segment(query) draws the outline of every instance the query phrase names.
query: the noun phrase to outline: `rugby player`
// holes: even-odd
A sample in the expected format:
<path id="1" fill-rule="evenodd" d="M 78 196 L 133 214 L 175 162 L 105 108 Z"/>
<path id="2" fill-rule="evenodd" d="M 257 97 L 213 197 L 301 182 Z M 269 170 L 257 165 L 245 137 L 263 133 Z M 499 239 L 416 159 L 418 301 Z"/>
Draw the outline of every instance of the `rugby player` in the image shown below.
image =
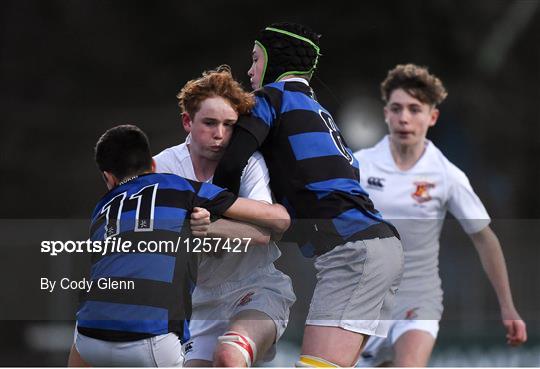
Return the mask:
<path id="1" fill-rule="evenodd" d="M 181 343 L 189 339 L 188 321 L 191 311 L 191 292 L 196 276 L 197 266 L 192 253 L 181 242 L 178 250 L 168 250 L 152 253 L 134 250 L 129 252 L 92 255 L 91 280 L 105 277 L 117 281 L 130 281 L 136 287 L 130 291 L 94 288 L 82 296 L 77 315 L 77 327 L 74 352 L 78 353 L 84 362 L 93 366 L 178 366 L 182 365 Z M 217 216 L 225 216 L 244 221 L 252 221 L 277 233 L 283 232 L 288 226 L 288 215 L 284 207 L 241 198 L 212 184 L 195 182 L 170 174 L 154 174 L 155 167 L 146 135 L 137 126 L 123 125 L 108 130 L 98 141 L 95 152 L 96 162 L 109 190 L 98 203 L 92 216 L 90 239 L 96 241 L 117 236 L 136 245 L 139 241 L 164 240 L 177 241 L 179 237 L 190 236 L 183 224 L 192 211 L 202 208 Z M 204 232 L 207 216 L 192 221 L 199 232 Z"/>
<path id="2" fill-rule="evenodd" d="M 276 245 L 268 237 L 261 242 L 263 246 L 251 247 L 244 253 L 230 253 L 218 258 L 210 256 L 201 256 L 197 284 L 193 294 L 193 314 L 190 323 L 191 339 L 184 345 L 186 366 L 206 366 L 248 367 L 257 361 L 269 361 L 275 354 L 275 344 L 284 332 L 288 319 L 290 308 L 295 299 L 290 278 L 275 268 L 273 263 L 281 254 Z M 199 78 L 187 82 L 178 95 L 183 127 L 189 134 L 185 142 L 167 149 L 155 156 L 158 172 L 171 173 L 202 182 L 211 182 L 216 167 L 228 143 L 239 115 L 249 112 L 255 103 L 253 95 L 244 91 L 234 79 L 228 66 L 222 66 L 216 70 L 206 72 Z M 241 178 L 239 195 L 255 200 L 272 203 L 267 166 L 260 153 L 254 153 L 248 161 Z M 215 222 L 209 232 L 210 236 L 231 237 L 251 237 L 257 239 L 256 235 L 269 235 L 269 229 L 249 229 L 247 224 L 234 224 L 220 225 Z M 279 211 L 270 217 L 279 219 Z"/>
<path id="3" fill-rule="evenodd" d="M 383 220 L 359 182 L 358 163 L 347 146 L 330 113 L 318 103 L 308 82 L 316 69 L 320 53 L 318 35 L 305 26 L 289 23 L 278 23 L 264 29 L 256 39 L 252 54 L 252 65 L 248 73 L 256 95 L 256 105 L 250 114 L 240 118 L 228 148 L 215 173 L 214 181 L 236 192 L 241 171 L 249 156 L 259 148 L 267 163 L 270 175 L 270 185 L 277 201 L 287 208 L 294 222 L 291 229 L 282 239 L 298 243 L 306 257 L 316 257 L 317 282 L 306 323 L 301 353 L 297 366 L 351 366 L 355 364 L 367 337 L 373 335 L 386 336 L 386 319 L 401 276 L 402 268 L 402 248 L 395 227 Z"/>
<path id="4" fill-rule="evenodd" d="M 397 66 L 389 72 L 381 87 L 385 120 L 390 133 L 375 146 L 355 153 L 362 170 L 361 183 L 388 219 L 396 219 L 395 223 L 402 237 L 405 260 L 404 274 L 392 315 L 395 320 L 386 339 L 375 337 L 368 341 L 360 365 L 372 366 L 392 364 L 401 367 L 408 366 L 421 367 L 427 365 L 438 333 L 439 323 L 443 309 L 441 282 L 438 273 L 439 239 L 443 223 L 447 210 L 457 218 L 465 232 L 469 235 L 478 253 L 485 271 L 497 295 L 508 344 L 516 347 L 527 340 L 526 327 L 515 308 L 512 297 L 504 258 L 498 239 L 489 226 L 490 219 L 482 203 L 473 190 L 466 175 L 448 160 L 426 136 L 428 129 L 436 124 L 439 114 L 437 107 L 446 98 L 447 93 L 441 81 L 424 67 L 408 64 Z"/>

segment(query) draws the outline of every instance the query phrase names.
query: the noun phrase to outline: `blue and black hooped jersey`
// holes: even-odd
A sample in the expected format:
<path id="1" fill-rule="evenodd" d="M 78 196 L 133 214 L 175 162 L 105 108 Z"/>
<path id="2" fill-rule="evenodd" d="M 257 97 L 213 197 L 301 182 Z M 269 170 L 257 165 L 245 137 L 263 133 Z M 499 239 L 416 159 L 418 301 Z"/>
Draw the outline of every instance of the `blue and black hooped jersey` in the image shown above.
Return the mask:
<path id="1" fill-rule="evenodd" d="M 345 242 L 378 237 L 388 237 L 399 234 L 392 225 L 384 221 L 359 183 L 359 165 L 343 138 L 330 113 L 317 102 L 310 87 L 302 82 L 274 82 L 256 92 L 256 104 L 251 115 L 240 119 L 238 124 L 255 136 L 269 168 L 271 180 L 270 184 L 278 202 L 287 208 L 294 223 L 284 238 L 299 243 L 304 254 L 308 256 L 321 254 Z"/>
<path id="2" fill-rule="evenodd" d="M 235 195 L 211 184 L 195 182 L 172 174 L 145 174 L 113 189 L 100 200 L 93 213 L 90 234 L 91 241 L 116 240 L 131 241 L 132 245 L 128 252 L 108 251 L 104 254 L 92 254 L 90 278 L 93 282 L 91 291 L 82 295 L 77 315 L 77 325 L 80 333 L 94 338 L 111 341 L 130 341 L 173 332 L 177 333 L 182 341 L 189 339 L 188 321 L 191 313 L 191 295 L 196 277 L 196 261 L 181 243 L 176 249 L 171 247 L 156 251 L 135 247 L 139 243 L 146 245 L 151 241 L 171 241 L 176 245 L 179 237 L 189 236 L 189 218 L 193 207 L 204 207 L 213 214 L 221 215 L 237 200 Z M 99 289 L 97 283 L 101 278 L 117 282 L 132 282 L 133 290 Z"/>

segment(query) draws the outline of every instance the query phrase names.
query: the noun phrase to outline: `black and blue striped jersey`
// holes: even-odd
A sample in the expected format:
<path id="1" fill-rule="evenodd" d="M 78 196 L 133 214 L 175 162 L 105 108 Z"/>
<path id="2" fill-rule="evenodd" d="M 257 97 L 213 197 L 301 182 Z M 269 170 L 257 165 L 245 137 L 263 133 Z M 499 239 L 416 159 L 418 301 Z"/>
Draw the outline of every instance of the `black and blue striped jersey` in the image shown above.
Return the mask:
<path id="1" fill-rule="evenodd" d="M 237 200 L 235 195 L 211 184 L 195 182 L 172 174 L 145 174 L 111 190 L 99 201 L 93 213 L 90 231 L 90 241 L 101 241 L 114 237 L 133 244 L 128 252 L 107 252 L 103 254 L 92 254 L 91 261 L 90 279 L 95 282 L 102 278 L 118 281 L 133 281 L 134 290 L 99 289 L 94 282 L 91 290 L 81 296 L 81 301 L 77 314 L 77 325 L 80 333 L 90 337 L 111 341 L 129 341 L 174 332 L 184 341 L 189 339 L 188 319 L 191 313 L 191 295 L 196 277 L 196 260 L 178 240 L 189 235 L 189 218 L 193 207 L 204 207 L 213 214 L 221 215 Z M 148 252 L 146 248 L 135 247 L 142 242 L 147 245 L 149 241 L 172 241 L 176 247 L 165 248 L 156 252 Z"/>
<path id="2" fill-rule="evenodd" d="M 290 213 L 293 223 L 283 240 L 298 242 L 305 256 L 320 255 L 336 246 L 351 241 L 379 237 L 397 236 L 397 232 L 393 226 L 383 220 L 359 182 L 359 165 L 352 152 L 346 144 L 330 113 L 317 102 L 311 89 L 307 84 L 297 81 L 272 83 L 256 91 L 256 104 L 251 114 L 240 118 L 237 124 L 254 136 L 267 163 L 270 175 L 270 185 L 277 201 L 285 206 Z M 228 186 L 220 181 L 220 170 L 225 170 L 220 163 L 213 183 Z M 230 146 L 243 144 L 237 140 L 231 140 Z M 234 160 L 226 155 L 221 162 Z M 227 150 L 235 150 L 231 147 Z"/>

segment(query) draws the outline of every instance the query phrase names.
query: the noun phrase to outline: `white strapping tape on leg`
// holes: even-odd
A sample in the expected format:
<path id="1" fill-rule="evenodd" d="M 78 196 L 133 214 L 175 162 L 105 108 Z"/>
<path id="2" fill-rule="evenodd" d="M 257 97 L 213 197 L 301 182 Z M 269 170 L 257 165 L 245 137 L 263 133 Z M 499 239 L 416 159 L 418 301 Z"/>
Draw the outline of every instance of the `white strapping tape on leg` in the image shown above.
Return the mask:
<path id="1" fill-rule="evenodd" d="M 257 349 L 255 343 L 250 338 L 239 333 L 234 331 L 226 331 L 223 335 L 218 337 L 218 341 L 224 344 L 228 344 L 238 349 L 242 355 L 246 362 L 247 367 L 251 367 L 255 361 L 257 356 Z"/>

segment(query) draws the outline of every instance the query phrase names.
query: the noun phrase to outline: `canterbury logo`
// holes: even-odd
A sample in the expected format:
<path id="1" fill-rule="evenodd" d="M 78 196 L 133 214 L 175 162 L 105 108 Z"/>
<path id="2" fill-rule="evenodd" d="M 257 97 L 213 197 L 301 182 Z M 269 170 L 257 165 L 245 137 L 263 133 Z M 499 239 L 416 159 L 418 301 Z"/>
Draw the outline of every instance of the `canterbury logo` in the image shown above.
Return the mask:
<path id="1" fill-rule="evenodd" d="M 186 343 L 184 347 L 184 354 L 186 354 L 193 350 L 193 342 L 191 341 L 187 343 Z"/>
<path id="2" fill-rule="evenodd" d="M 386 179 L 382 178 L 374 177 L 369 177 L 367 181 L 368 185 L 370 186 L 382 188 L 384 187 L 383 181 Z"/>

